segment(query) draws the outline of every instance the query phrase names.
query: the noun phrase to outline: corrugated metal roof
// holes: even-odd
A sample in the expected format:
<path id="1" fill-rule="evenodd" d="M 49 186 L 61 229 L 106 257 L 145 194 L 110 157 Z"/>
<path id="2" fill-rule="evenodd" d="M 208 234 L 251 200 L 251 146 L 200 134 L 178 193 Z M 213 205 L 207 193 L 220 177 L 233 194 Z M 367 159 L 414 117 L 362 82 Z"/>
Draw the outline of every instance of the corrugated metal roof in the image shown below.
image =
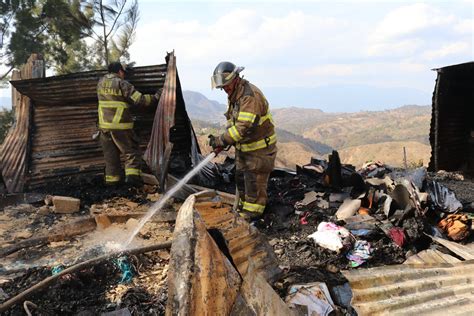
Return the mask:
<path id="1" fill-rule="evenodd" d="M 43 78 L 22 80 L 12 80 L 11 83 L 20 93 L 27 96 L 37 104 L 47 105 L 66 106 L 72 103 L 76 104 L 86 102 L 97 102 L 97 93 L 96 89 L 98 80 L 108 72 L 105 70 L 98 70 Z M 126 77 L 127 80 L 134 85 L 136 89 L 144 93 L 154 94 L 158 88 L 163 87 L 166 75 L 167 68 L 167 64 L 132 68 L 132 75 Z"/>
<path id="2" fill-rule="evenodd" d="M 474 311 L 474 260 L 453 264 L 415 265 L 397 265 L 366 269 L 351 270 L 342 272 L 349 281 L 353 294 L 352 305 L 360 315 L 439 315 L 448 313 L 455 315 L 472 315 Z"/>

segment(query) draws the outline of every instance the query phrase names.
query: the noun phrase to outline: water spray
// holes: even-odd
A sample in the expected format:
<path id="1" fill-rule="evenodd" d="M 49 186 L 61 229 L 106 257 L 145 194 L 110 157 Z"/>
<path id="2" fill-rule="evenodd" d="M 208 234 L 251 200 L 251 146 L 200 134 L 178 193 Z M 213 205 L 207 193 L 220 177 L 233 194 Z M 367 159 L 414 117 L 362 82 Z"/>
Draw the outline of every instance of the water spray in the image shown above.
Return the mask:
<path id="1" fill-rule="evenodd" d="M 176 193 L 187 183 L 205 166 L 221 152 L 227 150 L 231 147 L 229 145 L 227 148 L 221 147 L 217 147 L 202 161 L 195 167 L 183 178 L 177 183 L 173 186 L 156 202 L 152 205 L 146 215 L 142 217 L 137 226 L 123 246 L 124 250 L 128 247 L 135 237 L 143 227 L 148 220 L 159 210 L 163 207 L 168 200 Z"/>

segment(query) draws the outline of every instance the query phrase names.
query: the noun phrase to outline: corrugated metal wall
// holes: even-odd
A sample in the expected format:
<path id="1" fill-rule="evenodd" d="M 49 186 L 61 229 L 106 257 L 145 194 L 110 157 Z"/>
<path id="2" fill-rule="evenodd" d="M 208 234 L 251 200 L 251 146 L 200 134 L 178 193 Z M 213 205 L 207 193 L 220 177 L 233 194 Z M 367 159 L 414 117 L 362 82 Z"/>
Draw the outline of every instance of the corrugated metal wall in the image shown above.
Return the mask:
<path id="1" fill-rule="evenodd" d="M 12 89 L 12 105 L 15 112 L 15 123 L 10 130 L 3 143 L 0 155 L 0 165 L 3 178 L 8 192 L 20 192 L 24 189 L 29 162 L 30 141 L 32 112 L 32 103 L 29 98 Z M 32 54 L 25 65 L 19 70 L 14 70 L 12 74 L 13 80 L 20 80 L 26 78 L 36 78 L 44 76 L 44 62 L 41 55 L 36 54 Z"/>
<path id="2" fill-rule="evenodd" d="M 438 73 L 433 96 L 433 105 L 431 126 L 430 133 L 430 141 L 432 148 L 432 157 L 429 166 L 431 170 L 438 170 L 442 169 L 450 171 L 461 170 L 470 172 L 474 172 L 474 163 L 473 138 L 470 133 L 474 130 L 474 62 L 436 69 Z"/>
<path id="3" fill-rule="evenodd" d="M 107 71 L 90 71 L 81 73 L 37 79 L 12 81 L 12 85 L 22 94 L 21 98 L 28 99 L 27 95 L 33 102 L 33 106 L 17 109 L 18 122 L 16 128 L 9 133 L 2 152 L 2 173 L 10 193 L 34 189 L 49 183 L 58 183 L 73 178 L 101 173 L 104 165 L 102 153 L 99 142 L 92 139 L 92 134 L 97 131 L 97 105 L 96 86 L 99 79 Z M 158 88 L 162 88 L 166 78 L 167 64 L 142 67 L 134 68 L 129 80 L 142 93 L 154 94 Z M 149 141 L 156 107 L 134 111 L 135 129 L 141 141 L 141 149 L 145 149 Z"/>

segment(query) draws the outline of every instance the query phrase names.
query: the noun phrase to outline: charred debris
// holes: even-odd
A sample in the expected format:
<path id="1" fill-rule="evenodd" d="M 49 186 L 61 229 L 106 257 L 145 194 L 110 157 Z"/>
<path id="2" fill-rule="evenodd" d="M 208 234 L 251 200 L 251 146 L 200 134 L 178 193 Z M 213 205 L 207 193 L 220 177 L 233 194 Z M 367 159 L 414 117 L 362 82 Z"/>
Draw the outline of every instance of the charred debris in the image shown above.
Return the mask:
<path id="1" fill-rule="evenodd" d="M 411 278 L 424 278 L 427 269 L 445 269 L 468 263 L 474 256 L 474 248 L 468 246 L 472 240 L 472 203 L 469 192 L 473 187 L 472 182 L 458 173 L 446 172 L 428 173 L 425 168 L 405 170 L 391 168 L 379 162 L 368 163 L 356 171 L 353 166 L 342 164 L 335 150 L 327 160 L 315 159 L 293 171 L 280 169 L 274 171 L 269 182 L 269 203 L 263 219 L 249 224 L 232 211 L 233 195 L 199 186 L 200 177 L 195 178 L 196 184 L 189 185 L 142 229 L 134 247 L 135 253 L 115 254 L 114 243 L 134 227 L 152 204 L 159 199 L 158 182 L 152 175 L 144 178 L 148 183 L 140 190 L 123 187 L 111 190 L 96 183 L 56 191 L 57 196 L 49 196 L 45 193 L 27 193 L 3 201 L 2 232 L 5 241 L 0 249 L 1 262 L 0 307 L 8 316 L 29 311 L 33 314 L 116 315 L 167 314 L 197 314 L 204 308 L 217 314 L 265 315 L 269 313 L 307 315 L 314 311 L 318 314 L 356 314 L 375 313 L 390 310 L 400 312 L 407 308 L 426 308 L 438 293 L 425 297 L 423 302 L 402 302 L 395 306 L 388 305 L 381 311 L 377 309 L 386 299 L 403 296 L 383 288 L 370 307 L 361 292 L 357 273 L 400 266 L 399 273 L 412 273 Z M 214 182 L 217 187 L 231 187 L 233 176 L 232 160 L 228 159 L 224 165 L 208 167 L 214 171 Z M 36 289 L 5 309 L 5 304 L 48 278 L 54 278 L 47 285 Z M 60 272 L 86 261 L 91 263 L 69 273 Z M 441 290 L 449 286 L 432 280 Z M 373 286 L 383 281 L 375 279 Z"/>

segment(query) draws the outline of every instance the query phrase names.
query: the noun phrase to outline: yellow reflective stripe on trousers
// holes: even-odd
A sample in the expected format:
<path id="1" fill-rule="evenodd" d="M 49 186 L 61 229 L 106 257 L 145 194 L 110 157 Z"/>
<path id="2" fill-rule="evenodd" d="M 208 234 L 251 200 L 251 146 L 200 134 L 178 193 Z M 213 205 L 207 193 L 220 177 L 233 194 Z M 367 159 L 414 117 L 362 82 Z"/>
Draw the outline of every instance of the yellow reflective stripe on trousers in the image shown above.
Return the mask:
<path id="1" fill-rule="evenodd" d="M 128 175 L 135 175 L 140 176 L 141 172 L 141 170 L 140 169 L 132 168 L 127 168 L 125 169 L 125 173 L 128 177 Z"/>
<path id="2" fill-rule="evenodd" d="M 116 182 L 120 181 L 120 176 L 116 176 L 106 175 L 105 178 L 106 182 Z"/>
<path id="3" fill-rule="evenodd" d="M 237 126 L 233 126 L 229 128 L 228 131 L 232 139 L 236 142 L 240 141 L 242 138 L 242 137 L 239 133 L 236 127 Z"/>
<path id="4" fill-rule="evenodd" d="M 239 114 L 237 120 L 240 121 L 247 121 L 252 123 L 254 122 L 256 118 L 256 114 L 254 114 L 250 112 L 239 112 Z"/>
<path id="5" fill-rule="evenodd" d="M 236 148 L 241 151 L 244 152 L 254 151 L 260 149 L 266 148 L 270 145 L 275 144 L 277 140 L 276 138 L 276 134 L 274 134 L 269 137 L 255 142 L 243 144 L 236 144 Z"/>
<path id="6" fill-rule="evenodd" d="M 131 96 L 131 99 L 135 102 L 133 103 L 137 103 L 141 97 L 142 95 L 139 91 L 135 91 Z"/>
<path id="7" fill-rule="evenodd" d="M 265 205 L 256 204 L 243 201 L 243 210 L 250 212 L 260 213 L 260 214 L 264 212 L 265 206 Z"/>

